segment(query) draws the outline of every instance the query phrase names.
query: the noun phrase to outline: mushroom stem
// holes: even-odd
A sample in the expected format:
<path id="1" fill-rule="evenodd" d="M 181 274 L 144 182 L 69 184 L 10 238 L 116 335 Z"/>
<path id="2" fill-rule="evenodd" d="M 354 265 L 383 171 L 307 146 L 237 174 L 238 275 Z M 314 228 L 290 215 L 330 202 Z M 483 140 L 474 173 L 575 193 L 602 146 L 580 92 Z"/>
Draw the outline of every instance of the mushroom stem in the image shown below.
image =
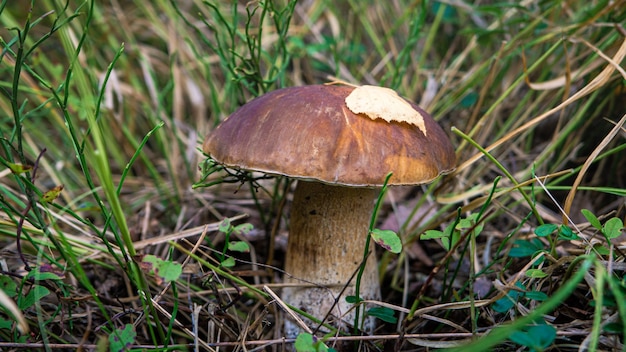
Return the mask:
<path id="1" fill-rule="evenodd" d="M 288 287 L 283 290 L 282 297 L 285 302 L 303 310 L 318 318 L 322 319 L 331 308 L 336 298 L 362 262 L 370 219 L 378 193 L 378 189 L 334 186 L 315 182 L 299 181 L 295 191 L 291 211 L 290 229 L 285 268 L 287 274 L 285 283 L 316 284 L 325 287 Z M 364 299 L 380 299 L 380 292 L 376 259 L 372 255 L 368 258 L 360 286 L 360 296 Z M 331 315 L 331 320 L 340 319 L 349 324 L 354 323 L 354 310 L 346 314 L 353 305 L 345 301 L 346 296 L 355 295 L 355 280 L 352 280 L 340 298 Z M 295 338 L 300 329 L 288 320 L 285 325 L 286 338 Z M 374 327 L 373 318 L 367 318 L 363 327 L 367 331 L 372 331 Z"/>

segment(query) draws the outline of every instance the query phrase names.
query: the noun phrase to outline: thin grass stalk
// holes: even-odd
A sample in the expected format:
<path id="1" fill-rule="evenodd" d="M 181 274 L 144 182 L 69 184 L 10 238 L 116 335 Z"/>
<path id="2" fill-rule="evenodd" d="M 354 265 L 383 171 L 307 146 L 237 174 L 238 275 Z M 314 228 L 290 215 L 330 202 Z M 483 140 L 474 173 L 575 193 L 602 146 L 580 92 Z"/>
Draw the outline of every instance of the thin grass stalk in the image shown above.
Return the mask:
<path id="1" fill-rule="evenodd" d="M 604 267 L 597 265 L 595 272 L 594 285 L 589 288 L 595 299 L 595 305 L 593 319 L 593 323 L 589 337 L 589 343 L 587 347 L 590 352 L 597 351 L 599 339 L 601 333 L 602 325 L 605 292 L 604 291 L 607 273 Z"/>
<path id="2" fill-rule="evenodd" d="M 93 139 L 94 147 L 90 159 L 95 163 L 95 170 L 101 183 L 110 205 L 112 214 L 116 221 L 117 228 L 121 233 L 124 246 L 129 256 L 125 258 L 129 276 L 140 292 L 139 296 L 153 317 L 158 317 L 151 302 L 149 289 L 141 271 L 132 258 L 136 255 L 121 203 L 111 178 L 108 155 L 99 121 L 100 115 L 100 110 L 104 89 L 102 89 L 98 97 L 94 97 L 89 87 L 88 80 L 82 67 L 73 61 L 73 77 L 76 81 L 80 92 L 86 101 L 92 100 L 95 104 L 95 111 L 86 115 L 91 131 L 90 135 Z M 81 45 L 87 37 L 90 22 L 94 12 L 94 2 L 90 1 L 88 13 L 79 44 L 75 48 L 67 31 L 61 31 L 62 41 L 68 52 L 73 52 L 75 61 L 81 51 Z M 115 63 L 121 54 L 123 47 L 118 52 L 107 70 L 104 87 Z M 152 324 L 147 325 L 155 345 L 157 341 Z M 163 340 L 162 330 L 158 327 L 156 333 Z"/>
<path id="3" fill-rule="evenodd" d="M 611 291 L 615 297 L 615 301 L 619 312 L 619 316 L 621 320 L 622 330 L 622 344 L 626 345 L 626 296 L 622 290 L 623 286 L 620 286 L 620 283 L 618 279 L 613 273 L 609 272 L 607 280 Z"/>
<path id="4" fill-rule="evenodd" d="M 427 13 L 426 8 L 426 2 L 420 1 L 420 7 L 415 18 L 412 19 L 406 41 L 406 43 L 398 53 L 395 64 L 391 66 L 391 70 L 380 80 L 383 82 L 389 81 L 385 78 L 390 75 L 389 87 L 396 90 L 400 87 L 402 79 L 406 77 L 406 74 L 409 69 L 411 62 L 411 56 L 412 52 L 422 35 L 422 31 L 425 25 Z M 403 19 L 401 18 L 394 24 L 394 28 L 389 35 L 396 32 Z M 415 11 L 410 10 L 402 14 L 405 16 Z M 425 61 L 420 60 L 420 64 Z"/>
<path id="5" fill-rule="evenodd" d="M 457 129 L 453 127 L 452 131 L 457 134 L 461 136 L 464 140 L 468 142 L 480 151 L 495 165 L 501 170 L 504 174 L 515 186 L 519 186 L 519 183 L 511 173 L 496 159 L 486 150 L 481 146 L 474 142 L 469 136 Z M 543 220 L 536 208 L 533 201 L 530 198 L 523 190 L 519 189 L 520 193 L 526 201 L 531 209 L 537 220 L 541 224 L 543 224 Z"/>

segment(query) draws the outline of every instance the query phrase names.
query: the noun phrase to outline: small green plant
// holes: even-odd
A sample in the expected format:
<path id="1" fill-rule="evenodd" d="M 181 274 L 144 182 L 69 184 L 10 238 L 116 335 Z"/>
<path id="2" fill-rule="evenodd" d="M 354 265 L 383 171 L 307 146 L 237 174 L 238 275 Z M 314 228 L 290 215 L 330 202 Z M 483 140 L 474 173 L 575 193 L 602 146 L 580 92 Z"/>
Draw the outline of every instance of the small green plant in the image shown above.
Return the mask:
<path id="1" fill-rule="evenodd" d="M 16 282 L 9 277 L 4 275 L 0 275 L 0 312 L 6 313 L 0 316 L 0 336 L 3 336 L 5 332 L 11 331 L 15 323 L 23 324 L 20 328 L 20 330 L 24 330 L 28 328 L 22 313 L 22 309 L 20 309 L 14 301 L 14 298 L 18 295 Z"/>
<path id="2" fill-rule="evenodd" d="M 476 237 L 483 231 L 484 224 L 476 222 L 479 217 L 480 213 L 474 213 L 465 218 L 459 218 L 454 222 L 450 223 L 443 231 L 437 230 L 427 230 L 420 238 L 421 240 L 436 239 L 440 239 L 444 248 L 448 251 L 456 245 L 460 239 L 462 234 L 471 229 L 473 235 Z"/>
<path id="3" fill-rule="evenodd" d="M 70 289 L 67 284 L 63 281 L 63 274 L 54 269 L 52 266 L 45 264 L 33 268 L 22 279 L 19 286 L 14 279 L 6 275 L 0 275 L 0 289 L 6 298 L 13 300 L 7 304 L 0 303 L 0 311 L 5 311 L 8 315 L 6 319 L 0 314 L 0 336 L 3 336 L 5 332 L 11 331 L 14 323 L 17 323 L 22 333 L 29 327 L 23 325 L 24 323 L 22 313 L 27 312 L 37 311 L 41 301 L 50 296 L 54 291 L 60 297 L 68 298 Z M 13 313 L 8 304 L 14 305 L 14 308 L 21 312 L 19 316 Z M 51 314 L 56 317 L 62 308 L 64 309 L 63 305 L 58 305 L 56 311 Z M 24 343 L 28 335 L 22 335 L 17 338 Z M 51 292 L 52 287 L 56 288 Z"/>
<path id="4" fill-rule="evenodd" d="M 492 306 L 495 311 L 500 313 L 504 313 L 514 308 L 517 303 L 522 301 L 523 298 L 540 302 L 544 301 L 549 297 L 544 293 L 539 291 L 531 290 L 529 291 L 522 283 L 518 282 L 516 284 L 517 289 L 513 289 L 506 293 L 506 296 L 496 301 Z"/>
<path id="5" fill-rule="evenodd" d="M 370 233 L 372 239 L 375 243 L 383 248 L 387 251 L 397 254 L 401 252 L 402 248 L 402 242 L 400 238 L 396 232 L 388 230 L 373 229 Z"/>
<path id="6" fill-rule="evenodd" d="M 398 234 L 391 230 L 382 230 L 375 228 L 370 231 L 371 239 L 378 245 L 390 253 L 399 254 L 402 250 L 402 241 Z M 388 323 L 396 323 L 397 321 L 394 310 L 386 307 L 373 307 L 366 310 L 366 315 L 373 317 Z M 350 296 L 345 299 L 352 303 L 358 303 L 355 297 L 350 297 Z"/>
<path id="7" fill-rule="evenodd" d="M 367 315 L 370 316 L 374 317 L 384 322 L 393 324 L 397 323 L 398 319 L 395 314 L 395 312 L 393 309 L 385 307 L 372 307 L 367 311 Z"/>
<path id="8" fill-rule="evenodd" d="M 583 215 L 590 223 L 594 228 L 601 232 L 607 241 L 608 242 L 620 236 L 624 230 L 624 225 L 622 220 L 617 217 L 613 217 L 609 219 L 603 224 L 600 221 L 592 212 L 586 209 L 581 210 Z"/>
<path id="9" fill-rule="evenodd" d="M 509 340 L 519 345 L 526 347 L 531 352 L 539 352 L 548 348 L 555 341 L 557 329 L 541 320 L 539 323 L 523 327 L 522 329 L 512 333 L 509 337 Z"/>
<path id="10" fill-rule="evenodd" d="M 252 224 L 246 223 L 240 224 L 235 226 L 231 224 L 230 219 L 224 219 L 219 225 L 218 231 L 224 234 L 225 238 L 225 243 L 219 259 L 222 267 L 229 268 L 235 266 L 235 258 L 225 255 L 229 251 L 244 253 L 249 252 L 250 248 L 248 243 L 244 241 L 231 241 L 230 238 L 233 233 L 237 235 L 244 235 L 251 231 L 253 228 Z"/>
<path id="11" fill-rule="evenodd" d="M 131 349 L 131 345 L 135 342 L 137 335 L 136 331 L 133 324 L 125 324 L 123 328 L 117 328 L 110 334 L 108 339 L 109 343 L 109 351 L 114 352 L 120 352 L 127 351 Z"/>
<path id="12" fill-rule="evenodd" d="M 182 273 L 182 265 L 176 262 L 162 259 L 150 254 L 142 256 L 140 264 L 141 269 L 147 273 L 154 276 L 157 284 L 160 285 L 164 282 L 169 283 L 177 280 Z"/>
<path id="13" fill-rule="evenodd" d="M 297 337 L 294 346 L 297 352 L 335 352 L 335 349 L 329 347 L 316 337 L 311 334 L 307 333 L 300 333 Z"/>
<path id="14" fill-rule="evenodd" d="M 20 296 L 18 300 L 18 306 L 20 310 L 24 310 L 33 307 L 36 303 L 41 301 L 42 299 L 50 294 L 50 291 L 46 287 L 39 285 L 34 285 L 28 292 L 25 296 Z"/>
<path id="15" fill-rule="evenodd" d="M 523 239 L 519 239 L 514 241 L 511 249 L 508 254 L 511 257 L 515 258 L 534 257 L 540 253 L 547 252 L 545 245 L 540 239 L 535 237 L 536 238 Z"/>
<path id="16" fill-rule="evenodd" d="M 551 235 L 556 232 L 558 240 L 576 240 L 580 238 L 569 226 L 561 224 L 560 225 L 552 224 L 544 224 L 537 227 L 533 232 L 539 237 L 547 237 Z"/>

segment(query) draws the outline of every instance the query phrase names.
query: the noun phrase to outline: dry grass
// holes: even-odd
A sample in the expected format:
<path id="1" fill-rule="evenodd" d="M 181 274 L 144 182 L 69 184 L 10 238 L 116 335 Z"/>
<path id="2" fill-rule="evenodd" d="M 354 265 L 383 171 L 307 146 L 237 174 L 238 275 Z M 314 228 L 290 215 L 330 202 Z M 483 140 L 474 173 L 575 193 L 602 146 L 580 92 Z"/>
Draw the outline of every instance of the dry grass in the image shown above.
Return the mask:
<path id="1" fill-rule="evenodd" d="M 327 346 L 342 341 L 345 350 L 426 350 L 474 343 L 463 350 L 520 349 L 623 351 L 626 326 L 624 229 L 600 231 L 580 210 L 587 209 L 605 226 L 611 218 L 625 219 L 626 69 L 625 1 L 589 2 L 525 1 L 519 6 L 497 3 L 392 1 L 378 2 L 308 0 L 240 3 L 188 1 L 35 2 L 4 2 L 0 5 L 2 49 L 0 69 L 0 289 L 0 350 L 108 349 L 109 338 L 118 337 L 137 350 L 281 350 L 292 342 L 283 340 L 280 327 L 287 315 L 270 293 L 280 291 L 292 184 L 286 179 L 265 179 L 252 183 L 221 183 L 208 188 L 194 188 L 204 157 L 197 149 L 204 137 L 217 123 L 254 96 L 285 86 L 320 83 L 336 77 L 352 83 L 390 86 L 434 115 L 457 145 L 458 169 L 429 187 L 391 189 L 380 212 L 379 226 L 396 230 L 404 239 L 404 250 L 399 256 L 379 250 L 383 299 L 369 305 L 389 308 L 398 322 L 382 322 L 373 336 L 355 336 L 350 329 L 327 337 Z M 223 219 L 254 224 L 252 232 L 229 235 L 250 244 L 249 253 L 224 252 L 225 234 L 219 226 Z M 181 264 L 182 273 L 170 282 L 146 267 L 146 255 Z M 438 239 L 419 240 L 423 233 L 459 224 L 455 245 L 447 251 Z M 561 235 L 536 236 L 542 224 L 564 224 Z M 44 197 L 61 185 L 63 189 L 52 202 Z"/>

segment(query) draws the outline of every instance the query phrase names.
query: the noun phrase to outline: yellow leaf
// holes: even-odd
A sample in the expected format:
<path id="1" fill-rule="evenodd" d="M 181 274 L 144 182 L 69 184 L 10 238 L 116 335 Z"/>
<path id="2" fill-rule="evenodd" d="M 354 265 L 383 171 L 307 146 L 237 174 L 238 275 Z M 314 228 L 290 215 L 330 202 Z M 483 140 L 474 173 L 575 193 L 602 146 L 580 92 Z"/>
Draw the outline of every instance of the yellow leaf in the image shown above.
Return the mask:
<path id="1" fill-rule="evenodd" d="M 408 102 L 397 94 L 394 90 L 388 88 L 365 85 L 356 88 L 346 97 L 345 101 L 348 108 L 355 114 L 364 114 L 374 120 L 378 118 L 388 121 L 403 122 L 417 126 L 426 136 L 427 133 L 423 115 L 418 111 Z"/>

